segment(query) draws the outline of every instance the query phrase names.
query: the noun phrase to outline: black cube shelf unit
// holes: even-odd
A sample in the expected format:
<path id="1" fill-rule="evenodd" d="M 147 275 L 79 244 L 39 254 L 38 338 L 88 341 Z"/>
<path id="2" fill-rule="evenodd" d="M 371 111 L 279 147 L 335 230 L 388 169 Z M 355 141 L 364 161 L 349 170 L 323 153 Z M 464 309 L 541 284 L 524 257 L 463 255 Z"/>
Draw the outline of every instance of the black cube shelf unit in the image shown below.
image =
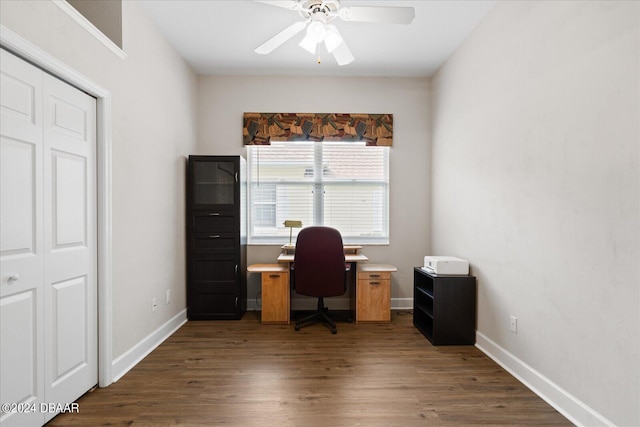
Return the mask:
<path id="1" fill-rule="evenodd" d="M 428 273 L 422 267 L 414 267 L 414 301 L 413 322 L 415 327 L 434 345 L 475 345 L 476 305 L 476 278 L 472 276 L 440 276 Z"/>

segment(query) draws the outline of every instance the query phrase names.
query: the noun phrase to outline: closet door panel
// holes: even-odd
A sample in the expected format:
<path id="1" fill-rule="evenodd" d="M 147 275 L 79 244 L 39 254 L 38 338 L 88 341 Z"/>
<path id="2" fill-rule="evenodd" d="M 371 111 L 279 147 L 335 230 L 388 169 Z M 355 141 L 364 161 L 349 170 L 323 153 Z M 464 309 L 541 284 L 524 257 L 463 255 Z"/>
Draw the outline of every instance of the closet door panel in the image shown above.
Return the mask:
<path id="1" fill-rule="evenodd" d="M 42 139 L 42 104 L 41 100 L 42 86 L 42 71 L 35 67 L 2 50 L 0 59 L 3 65 L 0 75 L 0 107 L 2 111 L 2 121 L 0 121 L 0 132 L 3 136 L 40 143 Z"/>
<path id="2" fill-rule="evenodd" d="M 52 251 L 75 248 L 83 250 L 87 247 L 88 212 L 87 175 L 88 171 L 87 158 L 58 151 L 51 151 L 52 173 L 51 191 L 53 204 L 51 213 L 52 217 Z"/>
<path id="3" fill-rule="evenodd" d="M 42 299 L 36 289 L 30 290 L 11 295 L 0 299 L 0 334 L 2 338 L 2 346 L 10 348 L 10 352 L 5 352 L 0 360 L 2 379 L 0 390 L 0 399 L 5 403 L 19 405 L 23 408 L 38 408 L 42 400 L 42 382 L 40 377 L 42 358 L 41 354 L 39 317 L 36 308 L 42 304 Z M 36 411 L 32 413 L 10 406 L 9 409 L 17 412 L 12 413 L 0 412 L 0 422 L 3 426 L 16 425 L 24 426 L 33 425 L 41 425 L 44 421 L 44 417 Z"/>
<path id="4" fill-rule="evenodd" d="M 45 349 L 50 356 L 45 359 L 45 394 L 47 402 L 64 403 L 72 402 L 97 383 L 97 283 L 96 164 L 96 102 L 94 98 L 45 74 L 43 91 L 44 149 L 44 171 L 46 186 L 44 190 L 44 226 L 46 231 L 44 240 L 45 262 L 44 296 L 46 325 L 45 336 Z M 46 414 L 47 421 L 54 414 Z"/>
<path id="5" fill-rule="evenodd" d="M 44 400 L 43 368 L 44 364 L 44 328 L 42 283 L 44 275 L 43 260 L 43 161 L 42 112 L 41 94 L 42 90 L 42 72 L 36 68 L 1 49 L 0 63 L 3 69 L 0 75 L 0 270 L 0 399 L 1 403 L 39 406 Z M 44 416 L 38 412 L 15 411 L 7 413 L 0 411 L 0 423 L 3 427 L 13 425 L 24 426 L 44 424 Z"/>
<path id="6" fill-rule="evenodd" d="M 0 402 L 18 405 L 34 405 L 37 410 L 0 413 L 1 426 L 40 426 L 56 414 L 40 412 L 40 403 L 71 403 L 97 383 L 97 247 L 96 150 L 96 100 L 0 48 L 0 124 Z"/>
<path id="7" fill-rule="evenodd" d="M 69 377 L 76 370 L 81 369 L 89 363 L 87 359 L 87 350 L 89 338 L 86 318 L 88 314 L 86 310 L 88 294 L 87 289 L 87 276 L 83 276 L 52 284 L 52 304 L 53 308 L 52 329 L 55 339 L 52 340 L 53 347 L 51 356 L 53 360 L 52 367 L 52 377 L 55 384 Z M 70 340 L 65 340 L 65 337 L 74 337 Z"/>
<path id="8" fill-rule="evenodd" d="M 25 402 L 37 395 L 37 378 L 30 366 L 37 364 L 37 346 L 35 345 L 37 334 L 37 317 L 36 313 L 37 305 L 37 296 L 35 291 L 27 291 L 3 298 L 0 302 L 0 326 L 2 333 L 4 345 L 16 349 L 0 359 L 3 375 L 8 377 L 2 383 L 1 395 L 4 403 Z M 19 332 L 27 335 L 22 336 L 16 332 L 14 325 L 15 321 L 25 326 Z"/>
<path id="9" fill-rule="evenodd" d="M 31 142 L 2 136 L 0 142 L 0 183 L 2 198 L 0 206 L 0 212 L 2 220 L 0 227 L 1 240 L 0 251 L 4 260 L 34 257 L 39 257 L 42 230 L 40 213 L 42 186 L 41 181 L 41 156 L 38 145 Z"/>

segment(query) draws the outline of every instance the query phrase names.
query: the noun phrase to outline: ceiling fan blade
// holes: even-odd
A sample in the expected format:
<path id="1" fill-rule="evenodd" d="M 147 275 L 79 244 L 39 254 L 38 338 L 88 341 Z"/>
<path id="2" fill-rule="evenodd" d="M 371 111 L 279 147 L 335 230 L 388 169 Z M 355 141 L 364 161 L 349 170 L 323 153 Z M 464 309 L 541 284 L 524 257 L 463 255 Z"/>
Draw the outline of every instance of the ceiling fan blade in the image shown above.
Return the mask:
<path id="1" fill-rule="evenodd" d="M 254 0 L 254 1 L 274 6 L 286 9 L 293 10 L 300 10 L 300 3 L 296 0 Z"/>
<path id="2" fill-rule="evenodd" d="M 258 47 L 254 51 L 259 54 L 268 54 L 271 52 L 301 31 L 304 30 L 307 25 L 307 21 L 300 21 L 291 25 Z"/>
<path id="3" fill-rule="evenodd" d="M 339 9 L 338 13 L 341 19 L 348 21 L 350 21 L 381 23 L 408 24 L 412 22 L 415 16 L 415 12 L 413 7 L 373 7 L 343 7 Z"/>
<path id="4" fill-rule="evenodd" d="M 355 58 L 346 44 L 344 40 L 332 51 L 332 53 L 337 62 L 339 66 L 346 65 L 354 61 Z"/>

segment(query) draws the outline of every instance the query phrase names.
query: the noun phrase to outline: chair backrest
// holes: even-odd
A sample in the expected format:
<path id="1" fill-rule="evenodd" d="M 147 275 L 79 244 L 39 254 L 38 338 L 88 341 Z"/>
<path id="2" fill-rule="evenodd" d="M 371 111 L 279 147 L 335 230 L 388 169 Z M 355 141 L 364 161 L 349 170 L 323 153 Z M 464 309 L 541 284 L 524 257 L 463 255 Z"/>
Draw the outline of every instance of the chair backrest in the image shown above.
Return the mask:
<path id="1" fill-rule="evenodd" d="M 326 297 L 343 295 L 346 290 L 346 275 L 344 250 L 341 235 L 337 229 L 317 225 L 301 229 L 297 237 L 294 259 L 294 276 L 295 290 L 298 294 L 316 297 Z"/>

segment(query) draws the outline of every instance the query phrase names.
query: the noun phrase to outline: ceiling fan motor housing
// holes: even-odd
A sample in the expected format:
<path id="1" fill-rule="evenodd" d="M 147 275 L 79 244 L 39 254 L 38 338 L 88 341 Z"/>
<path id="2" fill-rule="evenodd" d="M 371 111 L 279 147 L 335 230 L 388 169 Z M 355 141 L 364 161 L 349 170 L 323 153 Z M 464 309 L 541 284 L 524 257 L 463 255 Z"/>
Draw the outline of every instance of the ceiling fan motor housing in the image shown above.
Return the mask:
<path id="1" fill-rule="evenodd" d="M 306 19 L 314 19 L 314 17 L 324 15 L 324 23 L 334 19 L 337 15 L 338 9 L 340 8 L 340 4 L 339 0 L 300 0 L 299 11 L 301 16 Z"/>

